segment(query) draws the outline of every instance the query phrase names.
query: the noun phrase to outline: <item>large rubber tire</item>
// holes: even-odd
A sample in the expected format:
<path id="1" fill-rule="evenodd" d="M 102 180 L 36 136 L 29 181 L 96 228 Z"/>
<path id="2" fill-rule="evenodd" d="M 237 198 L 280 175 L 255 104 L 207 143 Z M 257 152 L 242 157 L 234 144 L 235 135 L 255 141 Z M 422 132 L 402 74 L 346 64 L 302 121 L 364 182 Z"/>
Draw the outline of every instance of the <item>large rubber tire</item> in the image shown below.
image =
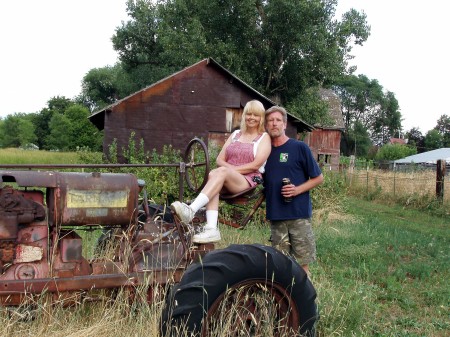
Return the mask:
<path id="1" fill-rule="evenodd" d="M 296 331 L 294 335 L 315 336 L 315 324 L 318 315 L 315 302 L 316 294 L 315 290 L 304 271 L 295 260 L 268 246 L 256 244 L 253 245 L 232 245 L 225 249 L 213 251 L 207 254 L 201 262 L 191 265 L 187 270 L 179 283 L 173 287 L 166 300 L 162 315 L 161 329 L 161 336 L 178 336 L 180 326 L 183 332 L 187 331 L 192 335 L 208 335 L 212 316 L 221 311 L 227 311 L 226 307 L 221 307 L 219 302 L 224 301 L 225 295 L 230 293 L 230 289 L 236 293 L 242 289 L 249 289 L 249 295 L 244 299 L 249 302 L 248 298 L 255 289 L 265 289 L 265 295 L 274 298 L 269 298 L 267 303 L 280 302 L 286 310 L 280 314 L 293 318 L 287 320 L 283 323 Z M 249 315 L 254 320 L 258 320 L 257 310 Z M 231 332 L 227 336 L 240 336 L 242 332 Z M 284 336 L 287 334 L 276 331 L 273 336 Z M 243 297 L 238 294 L 237 301 Z"/>

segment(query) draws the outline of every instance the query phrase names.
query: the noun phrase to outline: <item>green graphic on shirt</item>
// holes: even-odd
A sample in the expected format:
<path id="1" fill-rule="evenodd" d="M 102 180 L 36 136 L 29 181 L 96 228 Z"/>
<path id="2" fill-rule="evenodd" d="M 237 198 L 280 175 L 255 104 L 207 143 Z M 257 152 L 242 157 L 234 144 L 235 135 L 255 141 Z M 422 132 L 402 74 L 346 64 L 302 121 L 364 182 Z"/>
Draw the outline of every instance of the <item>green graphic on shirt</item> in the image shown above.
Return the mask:
<path id="1" fill-rule="evenodd" d="M 283 162 L 287 162 L 288 160 L 288 153 L 280 153 L 280 160 L 278 161 Z"/>

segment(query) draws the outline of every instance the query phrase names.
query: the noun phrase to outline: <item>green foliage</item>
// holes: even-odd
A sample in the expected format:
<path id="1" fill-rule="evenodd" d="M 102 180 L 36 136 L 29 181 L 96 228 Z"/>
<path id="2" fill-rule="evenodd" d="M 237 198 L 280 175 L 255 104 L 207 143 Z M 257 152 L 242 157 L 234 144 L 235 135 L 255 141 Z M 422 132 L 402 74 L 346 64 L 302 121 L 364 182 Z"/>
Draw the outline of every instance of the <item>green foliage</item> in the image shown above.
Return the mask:
<path id="1" fill-rule="evenodd" d="M 438 119 L 436 127 L 434 129 L 438 131 L 441 135 L 443 139 L 442 138 L 443 147 L 450 147 L 450 116 L 446 115 L 443 115 Z"/>
<path id="2" fill-rule="evenodd" d="M 18 113 L 6 116 L 4 120 L 1 121 L 0 126 L 0 147 L 6 148 L 9 147 L 16 147 L 25 146 L 31 143 L 35 143 L 37 139 L 34 130 L 34 126 L 31 120 L 30 116 L 23 113 Z"/>
<path id="3" fill-rule="evenodd" d="M 334 121 L 330 116 L 328 112 L 330 107 L 327 102 L 320 97 L 318 90 L 318 88 L 311 88 L 306 90 L 304 95 L 296 98 L 291 101 L 287 107 L 288 111 L 297 116 L 303 120 L 311 125 L 330 126 L 334 125 Z"/>
<path id="4" fill-rule="evenodd" d="M 166 167 L 124 168 L 119 170 L 122 172 L 135 174 L 139 179 L 143 179 L 146 183 L 146 190 L 149 197 L 157 204 L 169 204 L 179 198 L 179 173 L 178 166 L 174 167 Z M 127 147 L 118 152 L 116 140 L 111 144 L 108 150 L 108 157 L 107 161 L 110 163 L 118 163 L 118 156 L 120 152 L 128 164 L 176 164 L 182 161 L 180 152 L 174 149 L 170 146 L 164 146 L 162 153 L 158 154 L 154 149 L 152 153 L 145 151 L 143 138 L 139 140 L 138 144 L 136 144 L 135 134 L 131 133 Z"/>
<path id="5" fill-rule="evenodd" d="M 47 136 L 46 141 L 47 147 L 51 150 L 61 150 L 66 151 L 70 148 L 71 136 L 72 133 L 70 121 L 65 115 L 59 114 L 54 114 L 49 123 L 50 134 Z"/>
<path id="6" fill-rule="evenodd" d="M 439 132 L 439 131 L 435 129 L 431 129 L 433 130 L 428 131 L 425 137 L 424 141 L 425 147 L 427 151 L 438 149 L 442 147 L 443 147 L 443 137 Z"/>
<path id="7" fill-rule="evenodd" d="M 311 197 L 314 212 L 321 210 L 322 216 L 326 218 L 328 217 L 330 213 L 337 212 L 343 212 L 346 208 L 346 203 L 348 186 L 343 175 L 332 171 L 326 171 L 323 173 L 324 177 L 324 182 L 320 185 L 311 191 Z"/>
<path id="8" fill-rule="evenodd" d="M 88 107 L 90 111 L 95 111 L 115 102 L 118 99 L 126 96 L 140 89 L 142 87 L 135 83 L 133 77 L 123 69 L 121 65 L 118 64 L 113 67 L 109 66 L 91 69 L 83 78 L 82 83 L 82 90 L 80 95 L 77 99 L 78 102 Z"/>
<path id="9" fill-rule="evenodd" d="M 54 113 L 49 123 L 50 134 L 46 137 L 46 147 L 53 150 L 75 150 L 79 148 L 89 148 L 96 151 L 101 149 L 102 139 L 102 133 L 98 131 L 94 125 L 88 121 L 89 110 L 83 106 L 77 105 L 70 105 L 62 114 L 58 113 Z"/>
<path id="10" fill-rule="evenodd" d="M 340 78 L 333 87 L 341 99 L 344 121 L 344 142 L 348 142 L 345 147 L 345 155 L 351 155 L 352 144 L 351 130 L 361 129 L 365 129 L 372 143 L 380 146 L 388 142 L 390 138 L 396 136 L 401 128 L 401 114 L 399 110 L 399 106 L 394 94 L 390 92 L 385 93 L 382 86 L 375 80 L 370 80 L 364 75 L 347 75 Z"/>
<path id="11" fill-rule="evenodd" d="M 127 8 L 130 20 L 118 27 L 112 39 L 114 47 L 127 71 L 144 67 L 149 74 L 156 73 L 165 76 L 206 57 L 212 57 L 255 88 L 270 97 L 279 97 L 286 106 L 305 93 L 307 89 L 314 86 L 331 84 L 345 71 L 353 43 L 361 45 L 369 37 L 370 28 L 367 24 L 365 14 L 353 10 L 343 16 L 340 22 L 334 20 L 336 1 L 308 1 L 274 0 L 268 1 L 232 0 L 224 2 L 204 0 L 173 0 L 156 2 L 144 1 L 128 1 Z"/>
<path id="12" fill-rule="evenodd" d="M 358 157 L 367 158 L 369 151 L 372 146 L 372 143 L 366 128 L 362 124 L 360 121 L 356 121 L 353 126 L 349 129 L 348 134 L 344 136 L 346 140 L 345 144 L 347 149 L 346 153 L 351 153 Z"/>
<path id="13" fill-rule="evenodd" d="M 418 128 L 413 128 L 411 129 L 405 133 L 405 139 L 408 139 L 408 145 L 412 147 L 416 147 L 417 151 L 417 153 L 421 153 L 425 151 L 426 151 L 425 146 L 424 137 Z"/>
<path id="14" fill-rule="evenodd" d="M 399 144 L 386 144 L 381 147 L 375 157 L 375 159 L 380 160 L 395 160 L 403 158 L 412 155 L 416 154 L 417 152 L 416 148 L 410 146 Z"/>

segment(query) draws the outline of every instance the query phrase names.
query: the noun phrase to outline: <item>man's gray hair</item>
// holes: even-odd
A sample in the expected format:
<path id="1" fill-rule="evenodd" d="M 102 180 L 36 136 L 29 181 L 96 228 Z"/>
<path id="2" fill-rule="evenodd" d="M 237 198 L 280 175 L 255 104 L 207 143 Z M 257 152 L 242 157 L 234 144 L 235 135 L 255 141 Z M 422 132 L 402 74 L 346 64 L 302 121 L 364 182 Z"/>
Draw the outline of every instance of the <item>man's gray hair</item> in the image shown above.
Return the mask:
<path id="1" fill-rule="evenodd" d="M 278 106 L 272 106 L 272 107 L 266 110 L 265 112 L 265 116 L 266 120 L 267 118 L 271 113 L 278 112 L 282 114 L 283 118 L 283 122 L 286 123 L 287 123 L 287 112 L 285 108 Z"/>

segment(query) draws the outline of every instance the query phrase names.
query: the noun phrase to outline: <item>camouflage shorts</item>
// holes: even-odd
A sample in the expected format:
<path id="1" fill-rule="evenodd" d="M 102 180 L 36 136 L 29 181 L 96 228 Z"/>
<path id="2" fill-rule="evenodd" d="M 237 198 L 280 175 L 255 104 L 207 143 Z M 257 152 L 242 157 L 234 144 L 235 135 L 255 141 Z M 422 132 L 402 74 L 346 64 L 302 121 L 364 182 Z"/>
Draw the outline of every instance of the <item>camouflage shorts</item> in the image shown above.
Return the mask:
<path id="1" fill-rule="evenodd" d="M 311 219 L 294 219 L 296 220 L 271 221 L 272 246 L 296 258 L 300 265 L 305 265 L 315 261 L 316 259 L 316 249 L 315 238 L 312 230 Z"/>

